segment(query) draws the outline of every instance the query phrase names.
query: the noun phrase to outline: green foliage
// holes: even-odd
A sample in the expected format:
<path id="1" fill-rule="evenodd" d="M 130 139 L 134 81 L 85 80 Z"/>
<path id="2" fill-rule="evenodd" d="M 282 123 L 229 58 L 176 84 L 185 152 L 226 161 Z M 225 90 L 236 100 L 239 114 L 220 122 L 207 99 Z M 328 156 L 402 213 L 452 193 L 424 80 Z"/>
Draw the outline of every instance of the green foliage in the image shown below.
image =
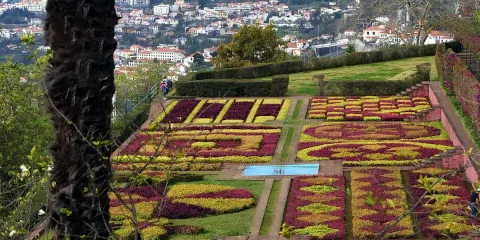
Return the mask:
<path id="1" fill-rule="evenodd" d="M 228 79 L 215 79 L 211 80 L 179 81 L 174 84 L 177 91 L 177 95 L 181 96 L 216 97 L 222 97 L 229 96 L 227 97 L 248 96 L 270 96 L 272 85 L 272 81 L 256 80 Z"/>
<path id="2" fill-rule="evenodd" d="M 373 198 L 372 192 L 368 192 L 365 198 L 365 204 L 369 205 L 370 206 L 374 206 L 375 202 Z"/>
<path id="3" fill-rule="evenodd" d="M 112 133 L 111 134 L 112 138 L 116 144 L 120 144 L 124 141 L 134 132 L 147 120 L 150 108 L 150 104 L 142 104 L 138 106 L 132 111 L 127 114 L 123 117 L 119 119 L 112 123 L 111 129 Z"/>
<path id="4" fill-rule="evenodd" d="M 160 83 L 163 78 L 167 73 L 167 66 L 163 63 L 152 63 L 137 67 L 132 71 L 127 74 L 120 74 L 115 78 L 116 95 L 117 99 L 141 97 L 145 96 L 148 91 L 157 83 Z"/>
<path id="5" fill-rule="evenodd" d="M 6 216 L 11 209 L 16 205 L 11 205 L 12 199 L 18 198 L 18 194 L 24 192 L 19 186 L 25 187 L 23 184 L 38 173 L 44 171 L 50 162 L 49 155 L 47 151 L 47 145 L 51 141 L 53 133 L 51 123 L 44 111 L 45 108 L 40 87 L 41 76 L 45 67 L 46 57 L 42 57 L 32 66 L 27 66 L 11 62 L 5 62 L 0 64 L 0 107 L 0 136 L 0 147 L 0 188 L 5 189 L 17 189 L 0 195 L 0 218 Z M 22 164 L 24 171 L 19 168 Z"/>
<path id="6" fill-rule="evenodd" d="M 356 46 L 352 44 L 348 44 L 347 49 L 344 51 L 348 54 L 349 53 L 354 53 L 356 51 L 355 47 Z"/>
<path id="7" fill-rule="evenodd" d="M 276 33 L 273 25 L 269 25 L 265 28 L 262 28 L 258 23 L 253 25 L 244 25 L 233 37 L 232 41 L 227 44 L 220 44 L 217 50 L 217 56 L 211 60 L 216 68 L 228 68 L 244 66 L 254 64 L 280 61 L 285 59 L 285 52 L 279 47 L 285 44 Z"/>
<path id="8" fill-rule="evenodd" d="M 281 227 L 281 231 L 278 233 L 282 236 L 288 238 L 290 238 L 293 232 L 293 226 L 287 226 L 286 223 L 283 223 Z"/>

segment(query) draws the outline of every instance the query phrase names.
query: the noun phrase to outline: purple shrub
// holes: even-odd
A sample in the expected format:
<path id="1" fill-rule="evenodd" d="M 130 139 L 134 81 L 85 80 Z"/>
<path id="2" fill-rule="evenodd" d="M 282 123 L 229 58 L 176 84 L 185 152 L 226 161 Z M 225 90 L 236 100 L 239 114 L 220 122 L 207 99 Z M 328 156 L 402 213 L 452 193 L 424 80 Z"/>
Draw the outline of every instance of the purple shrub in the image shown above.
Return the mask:
<path id="1" fill-rule="evenodd" d="M 162 119 L 161 123 L 180 123 L 184 122 L 189 115 L 199 102 L 199 100 L 182 100 L 177 103 L 169 113 L 167 113 L 163 120 Z"/>
<path id="2" fill-rule="evenodd" d="M 224 117 L 223 120 L 243 120 L 245 121 L 250 111 L 254 104 L 253 102 L 234 102 L 230 107 Z"/>

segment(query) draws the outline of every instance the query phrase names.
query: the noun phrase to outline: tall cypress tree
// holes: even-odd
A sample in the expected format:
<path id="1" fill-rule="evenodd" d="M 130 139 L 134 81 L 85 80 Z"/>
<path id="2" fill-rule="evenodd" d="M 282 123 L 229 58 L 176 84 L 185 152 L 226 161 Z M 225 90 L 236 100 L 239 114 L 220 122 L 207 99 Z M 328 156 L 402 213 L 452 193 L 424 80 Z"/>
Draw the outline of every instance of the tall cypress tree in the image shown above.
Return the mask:
<path id="1" fill-rule="evenodd" d="M 50 179 L 49 220 L 49 228 L 55 230 L 57 239 L 106 239 L 110 236 L 109 221 L 109 200 L 107 194 L 111 172 L 109 157 L 111 150 L 109 143 L 110 120 L 112 109 L 112 97 L 115 89 L 113 72 L 114 68 L 113 54 L 117 44 L 114 38 L 114 28 L 118 20 L 114 6 L 115 0 L 48 0 L 46 8 L 47 14 L 44 27 L 46 43 L 51 47 L 53 54 L 45 79 L 47 108 L 54 123 L 55 139 L 51 147 L 54 165 Z"/>

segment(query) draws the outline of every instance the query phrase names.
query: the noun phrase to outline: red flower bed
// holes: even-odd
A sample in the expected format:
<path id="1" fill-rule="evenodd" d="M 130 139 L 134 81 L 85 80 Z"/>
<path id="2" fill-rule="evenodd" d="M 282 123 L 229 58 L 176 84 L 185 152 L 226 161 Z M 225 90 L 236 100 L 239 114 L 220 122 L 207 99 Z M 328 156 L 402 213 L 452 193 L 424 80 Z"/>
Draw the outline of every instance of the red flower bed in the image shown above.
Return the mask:
<path id="1" fill-rule="evenodd" d="M 320 176 L 318 177 L 297 177 L 293 179 L 287 205 L 286 213 L 284 221 L 288 226 L 292 226 L 296 229 L 300 229 L 319 224 L 327 225 L 330 228 L 337 230 L 336 232 L 325 235 L 324 238 L 329 239 L 345 239 L 345 208 L 345 181 L 343 176 Z M 327 211 L 323 213 L 326 217 L 315 217 L 319 214 L 307 212 L 299 209 L 316 203 L 324 204 L 334 208 L 330 211 Z M 326 192 L 313 192 L 305 189 L 306 187 L 310 187 L 314 186 L 325 186 L 329 188 Z M 314 219 L 307 222 L 308 218 Z"/>
<path id="2" fill-rule="evenodd" d="M 276 117 L 278 114 L 282 105 L 280 104 L 261 104 L 255 115 L 255 117 L 260 116 L 272 116 Z"/>
<path id="3" fill-rule="evenodd" d="M 177 103 L 170 112 L 167 113 L 161 122 L 162 123 L 180 123 L 184 122 L 191 112 L 196 106 L 199 102 L 199 100 L 182 100 Z"/>
<path id="4" fill-rule="evenodd" d="M 316 126 L 305 126 L 298 145 L 297 158 L 303 161 L 330 160 L 342 160 L 344 165 L 359 166 L 386 165 L 409 165 L 418 163 L 421 159 L 427 159 L 453 148 L 453 144 L 449 139 L 448 135 L 444 129 L 442 123 L 438 122 L 425 122 L 403 123 L 390 122 L 350 123 L 343 122 L 337 123 L 326 123 Z"/>
<path id="5" fill-rule="evenodd" d="M 164 139 L 162 131 L 139 133 L 137 137 L 113 160 L 116 162 L 145 162 L 147 157 L 164 157 L 155 161 L 166 162 L 165 157 L 178 156 L 178 152 L 182 151 L 181 161 L 193 161 L 197 158 L 201 158 L 202 163 L 206 161 L 227 162 L 241 162 L 246 160 L 250 162 L 254 161 L 265 162 L 272 161 L 267 158 L 274 155 L 281 130 L 277 127 L 252 126 L 245 125 L 241 126 L 192 126 L 175 129 L 169 132 L 168 141 Z M 259 157 L 257 160 L 251 157 Z"/>
<path id="6" fill-rule="evenodd" d="M 196 117 L 199 118 L 215 118 L 220 112 L 224 106 L 224 104 L 216 103 L 208 103 L 208 102 L 203 105 L 198 114 Z"/>
<path id="7" fill-rule="evenodd" d="M 456 174 L 455 176 L 449 175 L 439 182 L 433 187 L 433 191 L 427 193 L 426 197 L 421 200 L 421 204 L 414 211 L 422 230 L 422 234 L 426 237 L 431 238 L 435 238 L 444 237 L 445 232 L 453 238 L 468 231 L 472 230 L 471 225 L 466 224 L 469 218 L 465 210 L 467 207 L 470 194 L 465 187 L 463 178 L 461 174 Z M 409 181 L 411 186 L 411 190 L 414 203 L 427 191 L 421 179 L 426 177 L 430 178 L 429 182 L 432 183 L 445 174 L 451 172 L 451 170 L 443 169 L 427 168 L 409 172 Z M 442 218 L 442 216 L 451 216 L 448 218 Z M 436 199 L 434 197 L 447 196 Z M 456 219 L 455 221 L 449 221 Z M 455 227 L 452 229 L 449 227 Z"/>
<path id="8" fill-rule="evenodd" d="M 428 101 L 428 96 L 421 97 L 395 96 L 380 97 L 370 96 L 362 97 L 353 96 L 349 97 L 315 97 L 311 99 L 309 109 L 307 113 L 307 118 L 312 119 L 325 119 L 329 122 L 329 117 L 334 117 L 343 116 L 346 121 L 364 121 L 373 120 L 368 117 L 379 117 L 377 120 L 388 121 L 402 121 L 408 116 L 413 115 L 417 112 L 430 108 L 430 104 Z"/>
<path id="9" fill-rule="evenodd" d="M 245 121 L 248 115 L 254 104 L 254 102 L 234 102 L 228 110 L 223 119 L 226 120 L 243 120 Z"/>
<path id="10" fill-rule="evenodd" d="M 353 238 L 372 238 L 378 235 L 383 229 L 394 221 L 406 211 L 403 206 L 407 201 L 406 195 L 403 189 L 402 182 L 402 178 L 399 170 L 395 170 L 378 168 L 368 168 L 370 169 L 351 170 L 352 212 L 352 228 Z M 387 232 L 386 238 L 404 238 L 414 234 L 411 218 L 407 216 Z M 370 195 L 370 202 L 366 201 Z M 389 201 L 394 204 L 388 204 Z"/>

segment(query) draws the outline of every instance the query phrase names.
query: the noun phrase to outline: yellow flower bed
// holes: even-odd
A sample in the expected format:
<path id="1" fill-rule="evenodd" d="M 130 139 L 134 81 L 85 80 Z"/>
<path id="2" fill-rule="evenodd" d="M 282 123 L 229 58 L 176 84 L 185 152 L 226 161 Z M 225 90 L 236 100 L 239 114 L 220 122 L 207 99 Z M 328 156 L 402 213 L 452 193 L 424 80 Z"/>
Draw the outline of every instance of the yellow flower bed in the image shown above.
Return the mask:
<path id="1" fill-rule="evenodd" d="M 173 186 L 172 186 L 169 191 L 168 190 L 167 196 L 171 198 L 181 198 L 190 195 L 205 193 L 221 191 L 234 189 L 234 187 L 228 186 L 217 185 L 209 184 L 177 184 Z"/>
<path id="2" fill-rule="evenodd" d="M 227 112 L 228 110 L 234 102 L 235 100 L 233 99 L 228 100 L 227 102 L 219 113 L 214 121 L 214 123 L 221 123 L 223 118 Z"/>
<path id="3" fill-rule="evenodd" d="M 221 123 L 228 124 L 237 124 L 245 122 L 243 120 L 233 119 L 225 119 L 227 120 L 222 120 Z"/>
<path id="4" fill-rule="evenodd" d="M 291 104 L 291 99 L 285 99 L 281 108 L 278 114 L 276 119 L 279 120 L 284 120 L 286 117 L 290 108 Z"/>
<path id="5" fill-rule="evenodd" d="M 136 163 L 144 163 L 148 162 L 157 163 L 167 163 L 172 161 L 172 158 L 176 163 L 183 162 L 198 162 L 219 163 L 223 162 L 242 163 L 265 163 L 273 161 L 273 156 L 236 156 L 214 157 L 195 157 L 191 156 L 185 157 L 177 156 L 179 157 L 160 156 L 152 157 L 140 155 L 123 155 L 121 156 L 117 156 L 113 158 L 113 162 Z"/>
<path id="6" fill-rule="evenodd" d="M 267 121 L 271 121 L 275 120 L 275 117 L 273 116 L 258 116 L 257 118 L 256 116 L 254 123 L 263 123 Z"/>
<path id="7" fill-rule="evenodd" d="M 193 123 L 204 124 L 212 123 L 215 120 L 211 118 L 197 118 L 193 120 Z"/>
<path id="8" fill-rule="evenodd" d="M 201 109 L 207 101 L 205 100 L 201 100 L 195 107 L 184 122 L 185 123 L 187 124 L 192 122 Z"/>
<path id="9" fill-rule="evenodd" d="M 216 145 L 216 143 L 214 142 L 195 142 L 193 143 L 192 143 L 191 147 L 195 149 L 210 149 L 215 147 Z"/>
<path id="10" fill-rule="evenodd" d="M 263 100 L 261 99 L 257 99 L 254 104 L 245 122 L 246 123 L 252 123 L 254 120 L 256 114 L 259 108 L 262 103 Z"/>
<path id="11" fill-rule="evenodd" d="M 158 202 L 142 202 L 134 204 L 138 220 L 148 220 L 152 218 L 154 211 L 158 206 Z M 110 207 L 110 213 L 112 222 L 113 221 L 117 221 L 128 220 L 132 218 L 132 212 L 127 207 L 122 205 L 123 206 L 114 207 Z M 132 206 L 127 206 L 130 207 Z"/>
<path id="12" fill-rule="evenodd" d="M 175 203 L 179 202 L 182 203 L 194 205 L 214 210 L 218 213 L 224 213 L 233 212 L 248 208 L 255 204 L 255 200 L 252 198 L 247 199 L 245 198 L 229 198 L 225 199 L 221 198 L 180 198 L 173 201 Z"/>

